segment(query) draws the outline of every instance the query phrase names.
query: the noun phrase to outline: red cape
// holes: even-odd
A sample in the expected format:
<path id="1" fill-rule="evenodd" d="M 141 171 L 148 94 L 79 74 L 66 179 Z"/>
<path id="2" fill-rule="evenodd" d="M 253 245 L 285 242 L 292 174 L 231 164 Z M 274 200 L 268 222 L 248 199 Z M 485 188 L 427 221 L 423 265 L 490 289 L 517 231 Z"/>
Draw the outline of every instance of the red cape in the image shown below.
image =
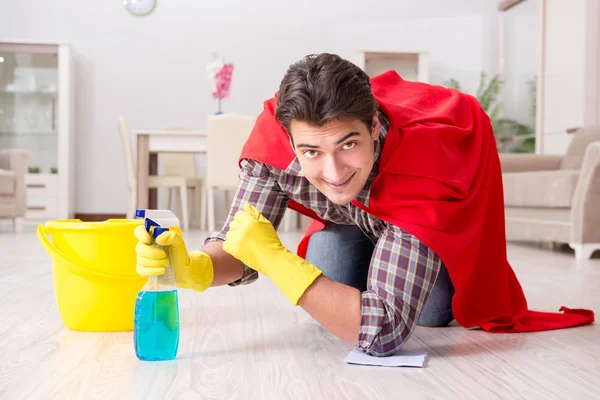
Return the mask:
<path id="1" fill-rule="evenodd" d="M 502 178 L 499 157 L 489 119 L 474 97 L 438 86 L 405 81 L 392 70 L 372 79 L 372 89 L 380 108 L 390 120 L 391 125 L 382 151 L 379 172 L 373 182 L 368 209 L 354 200 L 355 205 L 375 216 L 408 231 L 429 246 L 444 262 L 455 288 L 452 306 L 456 321 L 464 327 L 479 326 L 486 331 L 503 332 L 523 332 L 564 328 L 593 323 L 595 314 L 590 310 L 561 308 L 564 313 L 542 313 L 528 310 L 524 293 L 507 259 Z M 276 96 L 268 101 L 239 157 L 256 160 L 281 169 L 286 169 L 295 156 L 284 128 L 274 119 Z M 298 254 L 304 258 L 310 235 L 324 227 L 324 222 L 312 211 L 291 200 L 289 207 L 314 219 L 298 249 Z"/>

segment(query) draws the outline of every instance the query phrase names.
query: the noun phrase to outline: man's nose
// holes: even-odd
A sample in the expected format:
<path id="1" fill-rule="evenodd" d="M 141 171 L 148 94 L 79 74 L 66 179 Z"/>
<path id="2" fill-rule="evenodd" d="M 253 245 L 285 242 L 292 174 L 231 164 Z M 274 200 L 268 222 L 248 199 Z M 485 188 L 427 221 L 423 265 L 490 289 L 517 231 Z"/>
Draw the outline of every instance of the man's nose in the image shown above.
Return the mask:
<path id="1" fill-rule="evenodd" d="M 343 183 L 342 181 L 344 178 L 344 168 L 336 157 L 327 157 L 325 163 L 324 167 L 323 174 L 324 179 L 330 183 L 337 184 Z"/>

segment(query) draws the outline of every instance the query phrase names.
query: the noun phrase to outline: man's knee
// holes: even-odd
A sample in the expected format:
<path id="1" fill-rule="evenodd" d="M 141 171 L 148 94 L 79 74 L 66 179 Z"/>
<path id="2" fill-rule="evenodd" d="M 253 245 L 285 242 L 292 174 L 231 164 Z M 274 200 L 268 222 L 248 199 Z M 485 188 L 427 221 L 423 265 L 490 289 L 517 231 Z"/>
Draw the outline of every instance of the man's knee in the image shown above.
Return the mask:
<path id="1" fill-rule="evenodd" d="M 446 266 L 442 265 L 434 286 L 431 291 L 429 297 L 424 306 L 420 317 L 418 321 L 418 326 L 431 327 L 443 327 L 448 325 L 454 318 L 452 308 L 452 300 L 455 292 L 454 287 L 447 271 Z"/>
<path id="2" fill-rule="evenodd" d="M 369 265 L 374 246 L 357 226 L 337 225 L 328 223 L 323 231 L 318 232 L 312 235 L 309 242 L 306 256 L 306 260 L 310 262 L 322 270 L 325 276 L 333 280 L 362 290 L 366 284 Z"/>
<path id="3" fill-rule="evenodd" d="M 418 326 L 429 327 L 444 327 L 448 326 L 450 322 L 452 322 L 454 318 L 451 309 L 434 313 L 422 314 L 418 321 Z"/>

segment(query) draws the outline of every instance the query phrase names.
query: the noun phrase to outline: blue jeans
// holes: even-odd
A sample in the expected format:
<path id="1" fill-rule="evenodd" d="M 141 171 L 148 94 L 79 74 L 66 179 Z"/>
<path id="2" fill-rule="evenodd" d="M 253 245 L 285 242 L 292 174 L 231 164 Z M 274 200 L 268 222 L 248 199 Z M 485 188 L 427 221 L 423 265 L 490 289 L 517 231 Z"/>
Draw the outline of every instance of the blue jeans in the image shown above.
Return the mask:
<path id="1" fill-rule="evenodd" d="M 324 275 L 330 279 L 356 288 L 362 291 L 366 290 L 367 279 L 371 259 L 375 246 L 359 227 L 354 225 L 338 225 L 327 222 L 325 229 L 311 236 L 308 246 L 306 259 L 317 267 L 322 270 Z M 446 326 L 454 319 L 451 305 L 454 289 L 446 268 L 443 264 L 434 286 L 424 306 L 417 325 L 432 327 L 439 327 Z"/>

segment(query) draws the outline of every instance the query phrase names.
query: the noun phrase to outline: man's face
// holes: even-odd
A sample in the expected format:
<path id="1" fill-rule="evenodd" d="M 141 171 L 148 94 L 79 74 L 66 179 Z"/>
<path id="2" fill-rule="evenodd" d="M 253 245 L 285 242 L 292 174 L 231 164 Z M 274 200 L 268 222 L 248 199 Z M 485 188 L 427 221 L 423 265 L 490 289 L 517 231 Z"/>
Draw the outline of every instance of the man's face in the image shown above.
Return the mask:
<path id="1" fill-rule="evenodd" d="M 295 152 L 306 178 L 322 193 L 335 204 L 344 205 L 355 199 L 365 185 L 374 164 L 374 141 L 378 139 L 380 130 L 377 114 L 374 114 L 372 132 L 359 120 L 340 120 L 332 121 L 320 127 L 313 126 L 301 121 L 291 121 L 291 132 Z"/>

